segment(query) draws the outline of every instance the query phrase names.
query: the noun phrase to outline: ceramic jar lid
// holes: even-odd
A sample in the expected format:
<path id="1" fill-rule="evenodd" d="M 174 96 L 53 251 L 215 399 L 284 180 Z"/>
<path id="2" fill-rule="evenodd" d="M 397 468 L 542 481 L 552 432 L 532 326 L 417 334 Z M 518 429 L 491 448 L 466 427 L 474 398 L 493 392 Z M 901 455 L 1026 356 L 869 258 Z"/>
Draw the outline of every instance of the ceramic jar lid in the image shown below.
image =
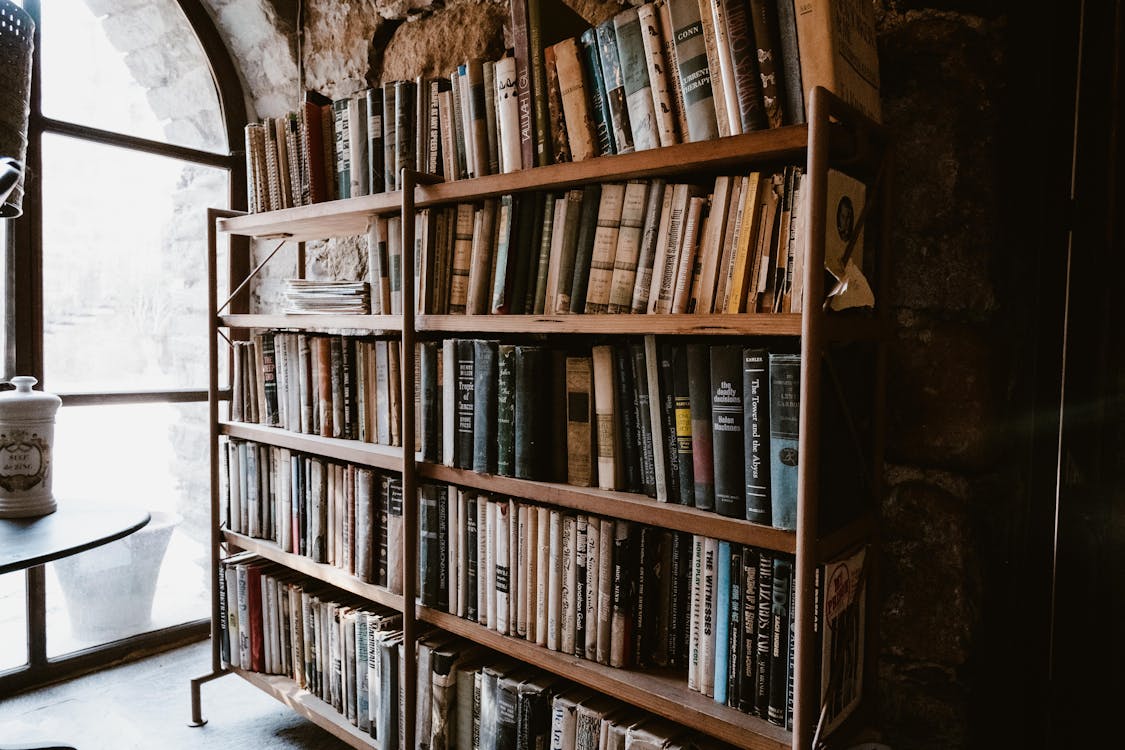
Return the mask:
<path id="1" fill-rule="evenodd" d="M 0 392 L 0 421 L 52 421 L 61 403 L 61 399 L 56 395 L 31 389 L 38 382 L 36 378 L 29 376 L 14 376 L 10 381 L 16 390 Z"/>

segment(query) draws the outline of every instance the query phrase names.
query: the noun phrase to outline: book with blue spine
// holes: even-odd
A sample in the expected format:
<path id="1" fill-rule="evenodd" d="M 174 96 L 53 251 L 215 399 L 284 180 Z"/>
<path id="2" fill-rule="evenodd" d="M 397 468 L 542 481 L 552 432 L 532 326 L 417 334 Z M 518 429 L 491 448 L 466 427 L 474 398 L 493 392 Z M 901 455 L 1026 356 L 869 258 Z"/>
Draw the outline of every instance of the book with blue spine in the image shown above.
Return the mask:
<path id="1" fill-rule="evenodd" d="M 606 106 L 609 115 L 615 149 L 615 153 L 628 153 L 634 150 L 632 131 L 626 99 L 622 66 L 618 48 L 614 23 L 611 18 L 595 27 L 598 47 L 599 57 L 603 78 Z"/>
<path id="2" fill-rule="evenodd" d="M 597 32 L 593 27 L 585 31 L 579 38 L 582 49 L 582 59 L 587 81 L 589 85 L 589 95 L 597 144 L 597 155 L 611 155 L 617 153 L 613 135 L 597 39 Z"/>
<path id="3" fill-rule="evenodd" d="M 724 705 L 727 701 L 728 689 L 729 649 L 731 615 L 730 586 L 731 549 L 729 541 L 719 541 L 716 565 L 716 606 L 714 614 L 715 647 L 714 662 L 714 700 Z"/>
<path id="4" fill-rule="evenodd" d="M 801 364 L 799 355 L 769 353 L 770 496 L 771 522 L 774 527 L 789 530 L 797 529 L 797 514 L 798 453 L 800 408 L 800 370 Z"/>

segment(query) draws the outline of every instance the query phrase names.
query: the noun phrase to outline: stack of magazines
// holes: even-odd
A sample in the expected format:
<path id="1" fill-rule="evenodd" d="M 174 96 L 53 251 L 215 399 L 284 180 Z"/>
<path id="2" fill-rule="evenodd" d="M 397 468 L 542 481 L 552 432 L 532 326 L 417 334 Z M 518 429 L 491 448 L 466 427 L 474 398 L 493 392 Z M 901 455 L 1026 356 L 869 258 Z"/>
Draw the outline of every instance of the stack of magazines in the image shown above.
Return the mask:
<path id="1" fill-rule="evenodd" d="M 287 303 L 286 314 L 370 314 L 370 295 L 368 283 L 364 281 L 325 281 L 298 279 L 288 279 L 287 284 L 286 297 Z"/>

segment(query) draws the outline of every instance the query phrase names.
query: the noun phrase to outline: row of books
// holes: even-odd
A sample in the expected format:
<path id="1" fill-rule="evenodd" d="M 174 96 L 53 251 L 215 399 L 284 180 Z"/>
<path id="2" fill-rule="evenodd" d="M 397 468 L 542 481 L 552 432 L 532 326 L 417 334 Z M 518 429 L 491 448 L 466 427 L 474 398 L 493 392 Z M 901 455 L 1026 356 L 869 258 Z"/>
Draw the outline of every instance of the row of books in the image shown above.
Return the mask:
<path id="1" fill-rule="evenodd" d="M 221 650 L 224 663 L 249 671 L 286 676 L 330 706 L 386 750 L 402 747 L 403 635 L 401 614 L 369 603 L 244 552 L 223 561 L 219 583 L 222 608 Z M 415 734 L 418 749 L 605 750 L 719 750 L 725 746 L 679 726 L 545 672 L 526 667 L 465 640 L 433 629 L 418 639 Z"/>
<path id="2" fill-rule="evenodd" d="M 642 493 L 655 498 L 788 529 L 795 529 L 800 367 L 800 356 L 735 344 L 710 345 L 647 337 L 570 350 L 476 339 L 449 339 L 419 343 L 422 459 L 484 473 Z"/>
<path id="3" fill-rule="evenodd" d="M 794 0 L 656 0 L 622 12 L 592 28 L 564 4 L 517 0 L 510 5 L 513 46 L 498 60 L 469 59 L 446 77 L 388 82 L 333 101 L 309 91 L 299 112 L 249 125 L 246 134 L 251 209 L 260 211 L 395 190 L 401 168 L 416 168 L 453 180 L 714 138 L 805 121 L 804 91 L 823 84 L 878 119 L 878 70 L 872 9 L 859 2 L 815 2 L 796 9 Z M 833 20 L 844 11 L 850 22 L 844 27 Z"/>
<path id="4" fill-rule="evenodd" d="M 784 726 L 791 721 L 792 622 L 793 562 L 790 556 L 624 520 L 570 512 L 450 486 L 426 484 L 419 488 L 419 596 L 421 603 L 473 621 L 507 636 L 522 638 L 555 651 L 619 668 L 669 667 L 686 676 L 688 687 L 727 705 Z"/>
<path id="5" fill-rule="evenodd" d="M 233 365 L 231 407 L 231 420 L 284 428 L 291 431 L 393 446 L 400 445 L 400 342 L 395 339 L 260 330 L 249 341 L 232 341 Z"/>
<path id="6" fill-rule="evenodd" d="M 221 652 L 224 662 L 249 671 L 286 676 L 335 709 L 350 722 L 379 741 L 381 748 L 400 747 L 400 695 L 403 630 L 401 614 L 334 588 L 247 552 L 223 559 L 218 580 L 222 619 Z"/>
<path id="7" fill-rule="evenodd" d="M 440 314 L 683 313 L 800 312 L 805 251 L 802 202 L 802 168 L 790 167 L 776 173 L 753 172 L 715 178 L 713 184 L 668 183 L 663 179 L 594 184 L 560 193 L 530 192 L 423 210 L 418 217 L 418 241 L 423 250 L 418 311 Z M 830 186 L 854 196 L 854 202 L 862 206 L 863 184 L 837 171 Z"/>
<path id="8" fill-rule="evenodd" d="M 402 484 L 400 476 L 381 473 L 362 466 L 334 462 L 282 448 L 231 438 L 222 449 L 226 492 L 223 501 L 225 524 L 233 532 L 274 542 L 282 551 L 305 556 L 315 562 L 333 565 L 365 582 L 381 585 L 394 593 L 402 592 Z"/>

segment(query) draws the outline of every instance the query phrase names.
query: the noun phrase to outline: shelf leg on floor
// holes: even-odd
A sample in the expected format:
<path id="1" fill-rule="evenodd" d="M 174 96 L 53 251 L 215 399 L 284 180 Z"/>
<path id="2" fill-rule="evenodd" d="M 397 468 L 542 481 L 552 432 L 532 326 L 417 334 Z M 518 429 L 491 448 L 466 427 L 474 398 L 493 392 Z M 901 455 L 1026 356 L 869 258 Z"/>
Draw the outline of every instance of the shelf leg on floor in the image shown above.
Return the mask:
<path id="1" fill-rule="evenodd" d="M 201 687 L 203 683 L 207 682 L 230 673 L 226 670 L 219 670 L 201 677 L 195 678 L 190 681 L 191 694 L 191 720 L 188 725 L 191 727 L 200 727 L 206 724 L 207 720 L 202 717 L 201 702 Z"/>

